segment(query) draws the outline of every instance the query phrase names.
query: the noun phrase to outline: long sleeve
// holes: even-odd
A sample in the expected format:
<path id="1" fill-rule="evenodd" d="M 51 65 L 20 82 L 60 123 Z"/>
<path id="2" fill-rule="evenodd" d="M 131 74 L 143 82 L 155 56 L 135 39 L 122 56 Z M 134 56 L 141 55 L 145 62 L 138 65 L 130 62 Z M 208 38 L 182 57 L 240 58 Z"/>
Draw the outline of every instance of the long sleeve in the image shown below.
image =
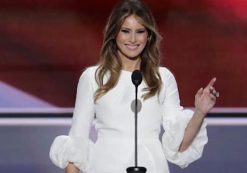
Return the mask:
<path id="1" fill-rule="evenodd" d="M 182 168 L 186 167 L 192 162 L 200 158 L 203 152 L 203 149 L 208 140 L 207 136 L 206 125 L 205 120 L 203 123 L 197 135 L 191 144 L 188 149 L 183 152 L 178 151 L 181 143 L 183 139 L 185 130 L 190 120 L 193 115 L 193 111 L 184 109 L 180 105 L 180 101 L 176 81 L 172 73 L 168 71 L 166 76 L 166 80 L 164 82 L 165 90 L 165 94 L 163 114 L 163 127 L 165 131 L 162 138 L 162 143 L 164 152 L 167 159 L 171 162 L 178 165 Z"/>
<path id="2" fill-rule="evenodd" d="M 93 99 L 94 93 L 92 83 L 94 79 L 94 74 L 90 68 L 83 72 L 79 80 L 77 88 L 77 92 L 75 105 L 72 122 L 71 128 L 68 136 L 57 136 L 51 146 L 50 153 L 50 158 L 55 165 L 61 168 L 65 168 L 69 162 L 73 162 L 80 170 L 84 171 L 86 168 L 88 160 L 89 148 L 90 143 L 89 134 L 94 116 L 94 97 Z"/>

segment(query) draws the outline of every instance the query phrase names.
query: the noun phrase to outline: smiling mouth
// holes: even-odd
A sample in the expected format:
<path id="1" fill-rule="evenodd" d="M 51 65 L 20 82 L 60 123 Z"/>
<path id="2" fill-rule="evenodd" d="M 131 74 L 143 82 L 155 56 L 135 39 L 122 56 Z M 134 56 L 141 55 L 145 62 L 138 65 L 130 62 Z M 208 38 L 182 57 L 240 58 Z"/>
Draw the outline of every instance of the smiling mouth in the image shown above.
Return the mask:
<path id="1" fill-rule="evenodd" d="M 134 45 L 126 44 L 126 47 L 131 50 L 134 50 L 138 48 L 140 46 L 138 45 Z"/>

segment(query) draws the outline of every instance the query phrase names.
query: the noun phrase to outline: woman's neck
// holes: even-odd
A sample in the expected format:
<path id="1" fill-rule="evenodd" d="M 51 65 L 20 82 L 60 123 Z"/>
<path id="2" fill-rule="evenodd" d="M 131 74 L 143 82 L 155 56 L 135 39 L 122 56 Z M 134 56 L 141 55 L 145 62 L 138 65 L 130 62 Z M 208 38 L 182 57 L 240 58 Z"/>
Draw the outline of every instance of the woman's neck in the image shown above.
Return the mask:
<path id="1" fill-rule="evenodd" d="M 141 63 L 141 58 L 133 59 L 129 59 L 125 58 L 123 59 L 122 60 L 122 70 L 129 71 L 131 72 L 138 69 L 139 71 Z"/>

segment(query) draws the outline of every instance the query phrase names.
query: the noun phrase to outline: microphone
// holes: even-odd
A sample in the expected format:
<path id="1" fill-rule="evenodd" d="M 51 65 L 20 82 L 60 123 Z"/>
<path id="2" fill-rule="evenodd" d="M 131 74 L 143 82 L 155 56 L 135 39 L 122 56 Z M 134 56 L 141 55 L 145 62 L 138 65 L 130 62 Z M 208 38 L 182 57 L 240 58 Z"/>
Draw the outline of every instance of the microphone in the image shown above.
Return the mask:
<path id="1" fill-rule="evenodd" d="M 135 86 L 136 87 L 137 87 L 141 84 L 142 80 L 142 74 L 140 70 L 137 70 L 133 71 L 133 72 L 131 76 L 132 82 Z"/>
<path id="2" fill-rule="evenodd" d="M 138 86 L 141 84 L 142 80 L 142 74 L 140 70 L 137 70 L 133 71 L 133 72 L 131 76 L 132 82 L 135 86 L 135 147 L 134 145 L 135 149 L 135 166 L 131 167 L 129 167 L 126 169 L 127 173 L 146 173 L 146 170 L 148 170 L 144 167 L 138 167 L 138 163 L 137 160 L 138 162 L 137 145 L 137 119 L 138 109 L 137 111 L 138 105 L 138 101 L 137 97 L 138 91 Z"/>

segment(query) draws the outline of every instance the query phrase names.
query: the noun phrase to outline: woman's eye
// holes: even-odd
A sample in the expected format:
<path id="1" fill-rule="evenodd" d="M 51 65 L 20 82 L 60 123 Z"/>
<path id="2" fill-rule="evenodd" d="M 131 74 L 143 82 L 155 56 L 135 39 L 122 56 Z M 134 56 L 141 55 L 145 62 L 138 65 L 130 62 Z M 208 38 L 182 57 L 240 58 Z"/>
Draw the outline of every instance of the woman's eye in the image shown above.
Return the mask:
<path id="1" fill-rule="evenodd" d="M 145 30 L 141 30 L 137 31 L 137 33 L 145 33 L 147 31 Z"/>
<path id="2" fill-rule="evenodd" d="M 121 32 L 125 33 L 129 33 L 129 31 L 127 30 L 122 29 Z"/>

